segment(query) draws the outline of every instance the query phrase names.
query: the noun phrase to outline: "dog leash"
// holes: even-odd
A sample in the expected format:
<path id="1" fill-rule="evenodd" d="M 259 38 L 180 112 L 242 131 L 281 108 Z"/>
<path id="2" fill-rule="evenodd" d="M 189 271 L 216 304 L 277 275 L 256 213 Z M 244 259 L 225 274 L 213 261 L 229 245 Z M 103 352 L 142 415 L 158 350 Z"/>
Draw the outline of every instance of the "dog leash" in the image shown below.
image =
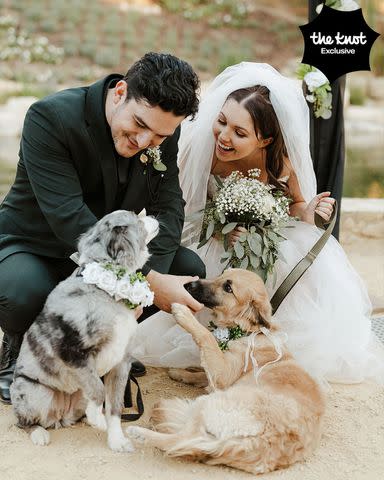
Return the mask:
<path id="1" fill-rule="evenodd" d="M 131 387 L 130 382 L 132 381 L 137 386 L 136 403 L 138 412 L 131 414 L 121 414 L 121 421 L 134 421 L 139 419 L 143 415 L 144 411 L 144 404 L 142 398 L 141 391 L 137 379 L 130 373 L 128 381 L 126 387 L 124 397 L 124 408 L 128 408 L 133 406 L 132 402 Z"/>
<path id="2" fill-rule="evenodd" d="M 315 222 L 316 226 L 325 230 L 321 237 L 319 239 L 312 247 L 304 258 L 297 264 L 280 285 L 274 294 L 271 300 L 272 311 L 272 315 L 276 312 L 282 302 L 294 286 L 306 271 L 312 264 L 328 240 L 334 228 L 336 222 L 338 205 L 336 200 L 335 202 L 334 207 L 331 217 L 328 221 L 324 221 L 319 215 L 315 214 Z M 328 225 L 326 229 L 324 225 Z"/>

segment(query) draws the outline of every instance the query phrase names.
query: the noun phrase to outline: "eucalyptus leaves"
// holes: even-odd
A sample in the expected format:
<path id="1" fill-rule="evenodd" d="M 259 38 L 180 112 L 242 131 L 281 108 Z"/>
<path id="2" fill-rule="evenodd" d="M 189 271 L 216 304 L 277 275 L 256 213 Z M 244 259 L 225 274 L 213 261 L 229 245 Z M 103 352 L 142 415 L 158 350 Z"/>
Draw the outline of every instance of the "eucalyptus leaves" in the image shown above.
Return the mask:
<path id="1" fill-rule="evenodd" d="M 218 188 L 216 196 L 212 201 L 207 202 L 204 214 L 202 231 L 198 248 L 202 247 L 213 236 L 223 241 L 225 251 L 220 261 L 224 264 L 223 269 L 228 267 L 248 269 L 257 272 L 265 282 L 268 274 L 272 273 L 274 264 L 279 255 L 279 243 L 286 238 L 280 233 L 281 228 L 287 225 L 289 218 L 289 200 L 280 192 L 261 182 L 257 178 L 261 172 L 257 169 L 248 170 L 248 177 L 237 171 L 231 173 L 223 182 L 217 176 Z M 228 234 L 238 226 L 243 226 L 247 230 L 234 245 L 230 245 Z"/>

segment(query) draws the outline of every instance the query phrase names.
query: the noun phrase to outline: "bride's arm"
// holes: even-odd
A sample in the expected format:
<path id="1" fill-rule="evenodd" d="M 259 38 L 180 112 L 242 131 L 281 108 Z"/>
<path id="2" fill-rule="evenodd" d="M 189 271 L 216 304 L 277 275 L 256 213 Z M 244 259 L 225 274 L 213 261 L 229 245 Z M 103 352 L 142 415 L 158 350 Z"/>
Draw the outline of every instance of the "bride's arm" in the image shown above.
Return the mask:
<path id="1" fill-rule="evenodd" d="M 323 192 L 317 195 L 308 203 L 306 203 L 301 192 L 297 177 L 288 160 L 284 162 L 289 171 L 289 178 L 287 183 L 289 191 L 289 196 L 292 200 L 290 207 L 290 215 L 298 218 L 302 221 L 312 224 L 315 223 L 314 218 L 316 212 L 319 215 L 325 220 L 329 220 L 333 210 L 334 199 L 330 197 L 330 192 Z"/>

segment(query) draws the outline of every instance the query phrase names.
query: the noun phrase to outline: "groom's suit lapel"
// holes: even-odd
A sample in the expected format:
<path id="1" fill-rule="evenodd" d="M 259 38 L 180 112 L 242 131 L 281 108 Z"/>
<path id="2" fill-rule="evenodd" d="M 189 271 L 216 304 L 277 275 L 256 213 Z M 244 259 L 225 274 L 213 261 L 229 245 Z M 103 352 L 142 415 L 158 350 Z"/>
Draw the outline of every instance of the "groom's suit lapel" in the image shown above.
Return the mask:
<path id="1" fill-rule="evenodd" d="M 115 154 L 113 146 L 105 122 L 105 109 L 103 99 L 103 94 L 105 86 L 114 78 L 121 77 L 115 74 L 107 77 L 97 82 L 90 86 L 86 98 L 85 113 L 85 117 L 89 134 L 93 142 L 95 152 L 95 156 L 99 161 L 103 176 L 105 203 L 105 213 L 110 213 L 113 209 L 118 182 Z"/>

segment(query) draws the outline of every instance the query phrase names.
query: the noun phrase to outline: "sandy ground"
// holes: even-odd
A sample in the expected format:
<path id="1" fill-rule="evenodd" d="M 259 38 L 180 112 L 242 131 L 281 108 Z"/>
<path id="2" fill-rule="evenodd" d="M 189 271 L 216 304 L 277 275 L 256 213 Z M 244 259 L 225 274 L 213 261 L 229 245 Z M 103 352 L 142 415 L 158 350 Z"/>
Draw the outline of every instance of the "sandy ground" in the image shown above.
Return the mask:
<path id="1" fill-rule="evenodd" d="M 147 447 L 138 446 L 133 454 L 119 454 L 111 452 L 107 447 L 105 434 L 94 430 L 84 424 L 79 424 L 74 427 L 52 432 L 52 443 L 47 447 L 37 447 L 32 444 L 26 434 L 14 425 L 15 421 L 11 407 L 0 404 L 0 474 L 2 479 L 13 480 L 77 479 L 94 480 L 112 478 L 118 480 L 136 479 L 140 480 L 207 479 L 214 480 L 251 478 L 250 474 L 223 467 L 213 467 L 165 457 L 163 453 Z M 303 463 L 296 464 L 290 468 L 258 477 L 263 479 L 306 480 L 382 480 L 384 473 L 384 416 L 383 412 L 384 388 L 373 384 L 333 385 L 329 397 L 325 420 L 324 433 L 318 450 Z M 383 239 L 365 240 L 363 245 L 358 240 L 345 246 L 350 259 L 366 281 L 377 306 L 384 306 L 384 297 L 381 268 L 383 257 Z M 150 408 L 159 398 L 176 396 L 193 398 L 205 392 L 200 389 L 196 389 L 171 381 L 163 369 L 149 369 L 148 374 L 140 380 L 147 412 L 137 424 L 148 426 Z"/>

